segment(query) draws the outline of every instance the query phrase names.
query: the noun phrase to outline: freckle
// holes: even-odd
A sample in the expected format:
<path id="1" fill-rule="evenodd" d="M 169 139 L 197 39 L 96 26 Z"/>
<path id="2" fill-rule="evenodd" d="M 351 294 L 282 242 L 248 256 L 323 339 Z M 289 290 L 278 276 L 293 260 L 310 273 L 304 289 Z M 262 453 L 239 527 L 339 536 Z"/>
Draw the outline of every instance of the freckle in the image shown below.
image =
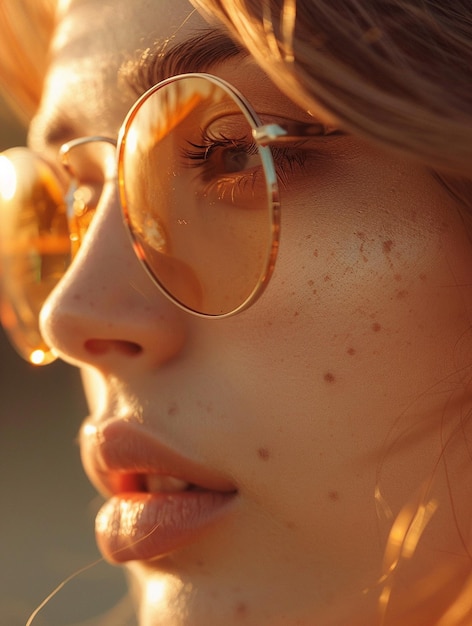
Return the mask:
<path id="1" fill-rule="evenodd" d="M 316 248 L 313 253 L 313 256 L 317 258 L 318 256 L 318 251 Z"/>
<path id="2" fill-rule="evenodd" d="M 315 281 L 311 279 L 312 280 L 309 280 L 307 284 L 311 287 L 313 287 L 315 283 Z"/>
<path id="3" fill-rule="evenodd" d="M 169 406 L 167 413 L 170 416 L 174 416 L 178 414 L 179 410 L 178 405 L 175 403 L 174 403 Z"/>
<path id="4" fill-rule="evenodd" d="M 389 253 L 391 252 L 393 245 L 393 241 L 389 240 L 385 241 L 384 241 L 382 245 L 384 253 L 388 254 Z"/>
<path id="5" fill-rule="evenodd" d="M 306 234 L 306 239 L 308 240 L 312 238 L 312 234 L 308 234 L 307 236 Z"/>
<path id="6" fill-rule="evenodd" d="M 292 521 L 287 521 L 285 525 L 287 529 L 292 530 L 294 530 L 296 528 L 296 524 Z"/>
<path id="7" fill-rule="evenodd" d="M 348 354 L 352 356 L 356 354 L 356 350 L 355 349 L 351 347 L 347 351 Z"/>
<path id="8" fill-rule="evenodd" d="M 239 602 L 235 608 L 235 614 L 237 618 L 243 619 L 247 616 L 248 612 L 248 608 L 246 604 L 242 602 Z"/>
<path id="9" fill-rule="evenodd" d="M 399 299 L 405 299 L 409 294 L 410 293 L 406 290 L 399 290 L 398 292 L 397 290 L 396 297 Z"/>
<path id="10" fill-rule="evenodd" d="M 294 313 L 294 317 L 300 316 L 299 315 L 299 311 L 295 311 Z"/>
<path id="11" fill-rule="evenodd" d="M 269 450 L 265 447 L 260 447 L 257 451 L 257 453 L 260 459 L 264 461 L 266 461 L 269 459 L 270 455 L 270 454 Z"/>
<path id="12" fill-rule="evenodd" d="M 334 383 L 335 381 L 335 376 L 331 373 L 329 372 L 324 375 L 324 380 L 328 383 Z"/>
<path id="13" fill-rule="evenodd" d="M 395 274 L 394 277 L 395 281 L 400 282 L 402 280 L 402 276 L 399 274 Z"/>
<path id="14" fill-rule="evenodd" d="M 421 273 L 419 276 L 420 280 L 425 281 L 427 280 L 427 275 L 425 273 Z"/>
<path id="15" fill-rule="evenodd" d="M 73 298 L 76 301 L 81 301 L 82 298 L 80 294 L 75 294 Z"/>
<path id="16" fill-rule="evenodd" d="M 372 330 L 375 332 L 379 332 L 381 330 L 381 326 L 380 324 L 376 322 L 377 323 L 372 324 Z"/>
<path id="17" fill-rule="evenodd" d="M 317 290 L 315 288 L 313 291 L 313 295 L 316 295 L 317 294 Z"/>
<path id="18" fill-rule="evenodd" d="M 339 500 L 339 492 L 335 490 L 331 491 L 328 494 L 329 499 L 334 502 Z"/>
<path id="19" fill-rule="evenodd" d="M 324 277 L 324 281 L 326 282 L 331 281 L 331 276 L 329 275 L 325 275 Z"/>

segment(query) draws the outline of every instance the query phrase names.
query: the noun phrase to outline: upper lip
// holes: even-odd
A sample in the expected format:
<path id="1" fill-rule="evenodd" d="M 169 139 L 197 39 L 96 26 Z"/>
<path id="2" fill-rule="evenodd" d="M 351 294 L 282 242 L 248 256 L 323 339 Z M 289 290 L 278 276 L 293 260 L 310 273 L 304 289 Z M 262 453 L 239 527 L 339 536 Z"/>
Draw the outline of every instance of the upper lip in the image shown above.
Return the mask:
<path id="1" fill-rule="evenodd" d="M 164 444 L 138 423 L 120 418 L 96 424 L 88 420 L 82 428 L 80 436 L 81 451 L 84 467 L 91 481 L 102 494 L 107 497 L 133 491 L 146 491 L 146 477 L 155 476 L 178 479 L 196 488 L 226 493 L 237 492 L 234 483 L 217 471 L 184 456 Z"/>

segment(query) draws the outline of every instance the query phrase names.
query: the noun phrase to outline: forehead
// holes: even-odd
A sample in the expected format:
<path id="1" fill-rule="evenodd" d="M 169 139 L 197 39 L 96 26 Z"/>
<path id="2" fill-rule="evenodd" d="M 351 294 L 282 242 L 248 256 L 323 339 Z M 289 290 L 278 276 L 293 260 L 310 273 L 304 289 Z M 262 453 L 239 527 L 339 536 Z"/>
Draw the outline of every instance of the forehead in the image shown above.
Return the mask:
<path id="1" fill-rule="evenodd" d="M 60 0 L 58 10 L 58 18 L 51 49 L 51 64 L 46 80 L 40 109 L 32 125 L 30 136 L 33 144 L 46 134 L 46 127 L 52 124 L 77 128 L 77 132 L 87 133 L 114 134 L 135 95 L 119 79 L 120 69 L 125 63 L 137 59 L 146 48 L 175 45 L 209 26 L 187 0 L 90 0 Z"/>
<path id="2" fill-rule="evenodd" d="M 131 80 L 124 80 L 122 69 L 131 65 L 149 50 L 153 51 L 153 71 L 144 85 L 138 84 L 139 93 L 167 76 L 188 72 L 205 72 L 216 73 L 238 87 L 258 109 L 272 115 L 285 112 L 289 116 L 295 111 L 293 101 L 278 91 L 261 69 L 231 41 L 221 28 L 210 27 L 187 0 L 65 0 L 60 0 L 57 25 L 51 48 L 51 65 L 46 79 L 41 106 L 30 127 L 29 146 L 56 159 L 59 146 L 68 140 L 82 136 L 101 135 L 115 138 L 127 112 L 139 94 L 130 85 Z M 310 109 L 313 116 L 330 124 L 336 123 L 332 117 L 314 104 Z M 312 118 L 306 112 L 298 111 L 299 120 L 306 116 L 308 123 Z M 229 62 L 236 52 L 239 56 L 235 63 Z M 162 66 L 166 71 L 154 71 Z"/>
<path id="3" fill-rule="evenodd" d="M 53 57 L 64 59 L 83 55 L 85 50 L 94 53 L 115 48 L 117 51 L 139 49 L 156 41 L 170 39 L 178 41 L 186 37 L 191 32 L 206 25 L 204 21 L 188 0 L 108 0 L 60 0 L 57 15 L 57 25 L 53 45 Z M 83 44 L 88 44 L 91 48 L 84 48 Z"/>

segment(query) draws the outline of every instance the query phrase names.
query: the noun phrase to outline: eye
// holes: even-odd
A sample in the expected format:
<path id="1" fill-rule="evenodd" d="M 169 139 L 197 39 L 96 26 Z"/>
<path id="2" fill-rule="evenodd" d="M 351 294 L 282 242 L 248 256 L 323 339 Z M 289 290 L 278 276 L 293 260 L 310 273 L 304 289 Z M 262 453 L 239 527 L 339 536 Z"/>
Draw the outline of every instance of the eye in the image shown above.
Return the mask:
<path id="1" fill-rule="evenodd" d="M 260 162 L 257 152 L 257 147 L 253 144 L 249 144 L 246 142 L 241 142 L 229 141 L 226 146 L 220 141 L 219 151 L 215 145 L 211 152 L 215 154 L 216 160 L 221 164 L 221 168 L 224 173 L 235 173 L 244 171 L 259 166 Z"/>
<path id="2" fill-rule="evenodd" d="M 254 168 L 260 166 L 260 159 L 257 146 L 252 142 L 244 138 L 234 139 L 223 137 L 218 138 L 204 135 L 200 144 L 196 143 L 188 142 L 189 147 L 181 152 L 184 159 L 188 159 L 190 167 L 201 168 L 204 176 L 206 174 L 208 178 L 215 176 L 236 173 L 240 173 Z"/>

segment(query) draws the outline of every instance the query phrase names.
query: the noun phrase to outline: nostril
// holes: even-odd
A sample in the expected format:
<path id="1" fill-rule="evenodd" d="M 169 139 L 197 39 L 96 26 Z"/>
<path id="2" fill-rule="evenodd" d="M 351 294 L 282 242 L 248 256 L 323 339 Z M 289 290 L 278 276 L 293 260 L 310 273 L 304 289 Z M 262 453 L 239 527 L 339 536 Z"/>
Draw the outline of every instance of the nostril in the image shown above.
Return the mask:
<path id="1" fill-rule="evenodd" d="M 142 352 L 142 347 L 138 344 L 130 341 L 110 339 L 88 339 L 84 345 L 85 349 L 91 354 L 96 355 L 100 355 L 115 351 L 127 356 L 135 356 Z"/>

